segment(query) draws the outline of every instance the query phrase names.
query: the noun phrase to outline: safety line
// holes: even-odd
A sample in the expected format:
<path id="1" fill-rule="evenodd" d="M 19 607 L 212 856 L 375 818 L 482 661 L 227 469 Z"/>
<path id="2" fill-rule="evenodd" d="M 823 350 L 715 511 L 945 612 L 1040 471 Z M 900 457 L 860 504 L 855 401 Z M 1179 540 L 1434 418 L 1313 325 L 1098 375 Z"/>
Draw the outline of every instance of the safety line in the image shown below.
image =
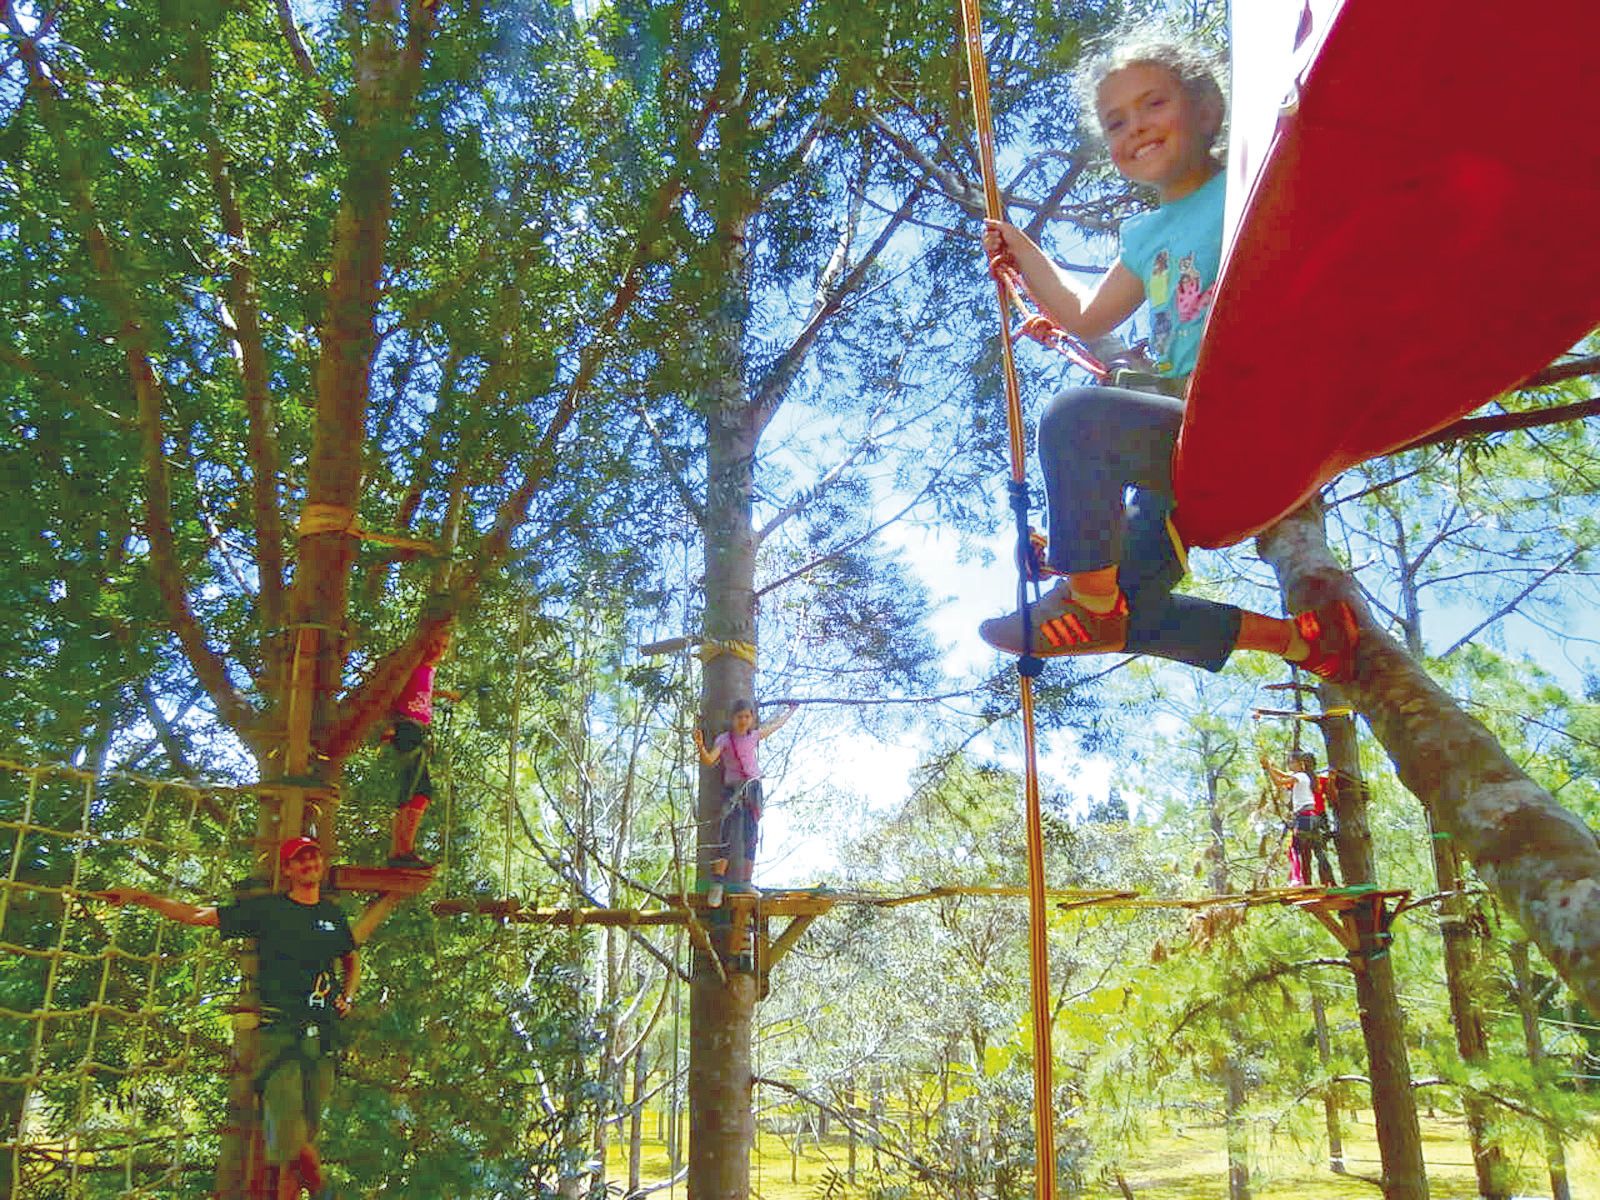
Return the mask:
<path id="1" fill-rule="evenodd" d="M 1036 1139 L 1036 1194 L 1039 1200 L 1056 1200 L 1056 1180 L 1053 1101 L 1052 1013 L 1049 996 L 1048 919 L 1046 907 L 1043 839 L 1032 678 L 1042 664 L 1028 655 L 1018 663 L 1023 738 L 1029 909 L 1030 986 L 1034 1069 L 1034 1119 Z M 961 10 L 987 214 L 990 219 L 1003 219 L 995 162 L 995 152 L 987 70 L 978 0 L 962 0 Z M 1001 352 L 1006 398 L 1011 470 L 1011 499 L 1018 527 L 1019 549 L 1027 544 L 1026 459 L 1022 408 L 1010 328 L 1009 298 L 1004 281 L 996 279 L 996 296 L 1000 312 Z M 1031 646 L 1031 622 L 1023 560 L 1019 561 L 1019 607 L 1022 617 L 1024 648 Z"/>

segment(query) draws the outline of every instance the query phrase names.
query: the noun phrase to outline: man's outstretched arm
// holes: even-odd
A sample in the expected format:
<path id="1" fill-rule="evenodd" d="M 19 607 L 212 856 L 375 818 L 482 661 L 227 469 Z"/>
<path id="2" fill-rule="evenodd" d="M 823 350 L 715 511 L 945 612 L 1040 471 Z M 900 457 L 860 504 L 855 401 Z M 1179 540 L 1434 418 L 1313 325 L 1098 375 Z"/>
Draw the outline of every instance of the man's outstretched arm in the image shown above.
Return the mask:
<path id="1" fill-rule="evenodd" d="M 198 906 L 159 896 L 135 888 L 118 887 L 92 893 L 96 897 L 117 906 L 130 903 L 145 907 L 165 917 L 188 925 L 217 927 L 219 923 L 216 906 Z"/>

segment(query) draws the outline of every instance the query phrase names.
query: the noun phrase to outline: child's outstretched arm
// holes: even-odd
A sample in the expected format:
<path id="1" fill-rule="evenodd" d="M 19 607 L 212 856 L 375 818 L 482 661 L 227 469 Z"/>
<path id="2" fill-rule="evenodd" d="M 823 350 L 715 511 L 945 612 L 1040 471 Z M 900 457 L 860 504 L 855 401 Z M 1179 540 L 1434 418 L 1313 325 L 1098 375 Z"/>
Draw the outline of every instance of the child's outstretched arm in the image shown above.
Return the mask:
<path id="1" fill-rule="evenodd" d="M 1293 786 L 1295 779 L 1293 773 L 1283 771 L 1273 765 L 1266 756 L 1262 755 L 1259 760 L 1276 785 L 1287 788 Z"/>
<path id="2" fill-rule="evenodd" d="M 697 726 L 693 732 L 693 739 L 701 764 L 708 766 L 715 765 L 721 758 L 721 746 L 707 747 L 702 731 Z"/>
<path id="3" fill-rule="evenodd" d="M 799 705 L 791 702 L 781 713 L 772 720 L 762 725 L 758 731 L 758 739 L 765 739 L 784 725 L 798 710 Z"/>
<path id="4" fill-rule="evenodd" d="M 1109 333 L 1134 313 L 1145 298 L 1140 278 L 1118 260 L 1092 289 L 1080 283 L 1058 268 L 1027 234 L 1008 222 L 989 220 L 985 222 L 984 245 L 990 261 L 1011 261 L 1020 273 L 1028 293 L 1054 323 L 1077 338 L 1093 339 Z"/>

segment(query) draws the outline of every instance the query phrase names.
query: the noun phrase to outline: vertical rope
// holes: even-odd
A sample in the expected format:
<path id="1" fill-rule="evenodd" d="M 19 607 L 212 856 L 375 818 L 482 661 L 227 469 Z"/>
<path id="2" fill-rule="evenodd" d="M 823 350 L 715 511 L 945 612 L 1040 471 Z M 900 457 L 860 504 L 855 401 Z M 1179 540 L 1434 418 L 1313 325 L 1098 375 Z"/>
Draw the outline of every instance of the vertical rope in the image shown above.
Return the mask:
<path id="1" fill-rule="evenodd" d="M 505 801 L 503 813 L 503 828 L 504 850 L 502 897 L 512 898 L 512 862 L 513 808 L 517 801 L 519 747 L 523 692 L 523 654 L 527 620 L 525 610 L 520 614 L 514 649 L 512 701 L 511 705 Z"/>
<path id="2" fill-rule="evenodd" d="M 81 882 L 82 856 L 81 850 L 74 854 L 68 889 L 61 894 L 62 916 L 54 951 L 50 958 L 40 1010 L 47 1012 L 52 1009 L 56 989 L 60 981 L 61 965 L 66 956 L 67 936 L 73 912 L 72 898 L 79 890 Z M 36 1076 L 43 1076 L 46 1021 L 37 1022 L 30 1073 Z M 86 833 L 90 827 L 94 798 L 94 784 L 92 778 L 85 778 L 82 808 L 79 817 L 79 829 Z M 77 1183 L 79 1156 L 74 1154 L 69 1168 L 68 1179 L 69 1189 Z M 104 1002 L 103 990 L 96 1004 Z"/>
<path id="3" fill-rule="evenodd" d="M 1053 1074 L 1047 916 L 1044 874 L 1044 855 L 1032 681 L 1042 664 L 1028 655 L 1018 662 L 1023 736 L 1029 908 L 1030 986 L 1034 1067 L 1034 1118 L 1036 1138 L 1036 1194 L 1039 1200 L 1055 1200 L 1056 1184 L 1053 1102 Z M 987 72 L 978 0 L 960 0 L 972 95 L 974 125 L 978 140 L 987 215 L 992 219 L 1003 218 L 995 164 L 995 151 Z M 1000 318 L 1002 363 L 1005 384 L 1010 451 L 1012 500 L 1019 524 L 1019 546 L 1026 540 L 1026 457 L 1022 406 L 1011 337 L 1008 296 L 1003 282 L 995 282 Z M 1019 587 L 1026 645 L 1031 643 L 1025 572 Z"/>
<path id="4" fill-rule="evenodd" d="M 17 885 L 24 840 L 27 831 L 33 826 L 41 774 L 38 769 L 28 772 L 26 799 L 18 823 L 7 878 L 8 887 L 0 890 L 0 939 L 4 938 L 6 921 L 12 889 Z M 21 1174 L 22 1154 L 32 1093 L 37 1085 L 36 1071 L 30 1071 L 30 1076 L 22 1081 L 14 1148 L 10 1156 L 12 1165 L 10 1187 L 10 1195 L 20 1195 L 22 1182 Z"/>
<path id="5" fill-rule="evenodd" d="M 682 1155 L 681 1062 L 680 1032 L 682 1009 L 682 980 L 684 957 L 685 932 L 681 926 L 675 935 L 673 957 L 674 968 L 671 984 L 673 991 L 672 1073 L 668 1141 L 669 1200 L 676 1200 L 676 1188 L 679 1161 Z"/>

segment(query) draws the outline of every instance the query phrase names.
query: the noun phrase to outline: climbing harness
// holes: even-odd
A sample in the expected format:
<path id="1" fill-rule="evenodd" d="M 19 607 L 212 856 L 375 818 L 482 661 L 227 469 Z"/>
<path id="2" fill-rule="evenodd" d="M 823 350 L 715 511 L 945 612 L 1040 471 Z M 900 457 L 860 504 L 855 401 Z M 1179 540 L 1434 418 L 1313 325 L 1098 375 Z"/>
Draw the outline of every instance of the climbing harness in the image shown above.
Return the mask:
<path id="1" fill-rule="evenodd" d="M 1018 660 L 1024 754 L 1029 913 L 1030 976 L 1034 1078 L 1034 1118 L 1036 1141 L 1036 1194 L 1040 1200 L 1056 1200 L 1056 1155 L 1054 1146 L 1052 1020 L 1049 992 L 1048 929 L 1044 872 L 1043 836 L 1032 682 L 1042 670 L 1042 660 L 1030 654 Z M 1000 273 L 996 276 L 1011 466 L 1010 501 L 1016 521 L 1018 556 L 1025 561 L 1031 556 L 1023 416 L 1010 327 L 1010 307 L 1016 291 Z M 974 126 L 978 141 L 987 217 L 998 220 L 1003 217 L 995 164 L 995 147 L 978 0 L 962 0 L 961 10 L 972 95 Z M 1028 571 L 1020 570 L 1018 588 L 1024 647 L 1032 646 Z M 1023 322 L 1025 332 L 1033 322 Z"/>

